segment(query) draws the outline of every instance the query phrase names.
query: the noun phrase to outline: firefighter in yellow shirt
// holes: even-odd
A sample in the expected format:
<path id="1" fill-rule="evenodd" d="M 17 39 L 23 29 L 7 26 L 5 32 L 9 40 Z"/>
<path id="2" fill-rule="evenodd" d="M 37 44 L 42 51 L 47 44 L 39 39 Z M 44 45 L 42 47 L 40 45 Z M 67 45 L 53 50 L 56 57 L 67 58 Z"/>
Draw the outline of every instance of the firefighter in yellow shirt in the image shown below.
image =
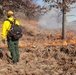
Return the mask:
<path id="1" fill-rule="evenodd" d="M 10 52 L 12 58 L 12 62 L 15 63 L 19 62 L 19 56 L 20 58 L 18 47 L 18 42 L 19 40 L 10 39 L 8 36 L 8 33 L 11 27 L 11 23 L 8 21 L 9 20 L 13 22 L 14 22 L 14 15 L 13 17 L 14 14 L 11 10 L 7 12 L 7 14 L 8 20 L 6 20 L 4 22 L 2 27 L 2 31 L 1 38 L 2 36 L 2 41 L 5 45 L 5 40 L 7 39 L 8 48 Z M 20 25 L 18 21 L 16 19 L 15 23 L 18 25 Z"/>

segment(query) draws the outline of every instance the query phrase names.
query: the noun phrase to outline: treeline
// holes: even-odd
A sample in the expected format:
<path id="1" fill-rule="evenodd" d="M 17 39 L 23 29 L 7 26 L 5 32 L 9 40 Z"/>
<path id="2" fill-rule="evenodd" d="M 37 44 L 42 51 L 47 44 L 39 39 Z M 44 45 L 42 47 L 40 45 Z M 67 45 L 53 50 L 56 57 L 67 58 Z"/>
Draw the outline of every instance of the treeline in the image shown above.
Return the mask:
<path id="1" fill-rule="evenodd" d="M 0 0 L 0 16 L 4 15 L 3 14 L 4 9 L 5 11 L 12 10 L 15 12 L 19 12 L 17 11 L 22 12 L 23 12 L 28 19 L 31 19 L 38 18 L 41 13 L 43 13 L 47 12 L 47 8 L 44 6 L 42 7 L 36 4 L 36 1 L 35 3 L 36 0 Z M 49 10 L 52 9 L 50 8 L 55 6 L 58 7 L 59 7 L 62 11 L 64 7 L 65 9 L 65 10 L 69 12 L 70 10 L 70 5 L 76 2 L 76 0 L 43 0 L 45 4 L 46 3 L 50 3 L 49 6 L 50 7 Z M 50 4 L 54 3 L 54 5 L 53 6 Z M 43 12 L 41 11 L 44 10 Z M 63 2 L 64 2 L 64 3 L 63 4 Z"/>
<path id="2" fill-rule="evenodd" d="M 36 4 L 35 4 L 34 0 L 0 0 L 0 11 L 1 11 L 0 15 L 3 15 L 3 11 L 8 12 L 6 11 L 11 10 L 15 12 L 19 12 L 17 11 L 24 13 L 27 18 L 29 19 L 33 19 L 37 17 L 38 12 L 40 12 L 41 8 L 41 7 Z"/>

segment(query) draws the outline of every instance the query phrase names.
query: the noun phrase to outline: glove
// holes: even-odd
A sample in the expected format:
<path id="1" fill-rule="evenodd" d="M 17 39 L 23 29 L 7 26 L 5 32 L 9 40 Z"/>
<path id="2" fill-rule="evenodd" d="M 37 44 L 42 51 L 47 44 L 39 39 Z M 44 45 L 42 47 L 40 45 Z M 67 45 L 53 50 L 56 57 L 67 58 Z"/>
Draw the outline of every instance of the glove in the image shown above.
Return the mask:
<path id="1" fill-rule="evenodd" d="M 3 44 L 5 44 L 5 40 L 2 40 Z"/>

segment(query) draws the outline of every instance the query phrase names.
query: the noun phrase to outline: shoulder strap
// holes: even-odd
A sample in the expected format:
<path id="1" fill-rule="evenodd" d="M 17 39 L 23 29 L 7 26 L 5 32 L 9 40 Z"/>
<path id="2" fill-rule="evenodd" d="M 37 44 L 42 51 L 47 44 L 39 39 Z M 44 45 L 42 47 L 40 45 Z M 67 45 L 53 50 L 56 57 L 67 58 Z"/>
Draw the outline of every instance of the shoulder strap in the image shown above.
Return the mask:
<path id="1" fill-rule="evenodd" d="M 14 18 L 14 22 L 13 22 L 8 19 L 5 20 L 8 21 L 12 24 L 16 24 L 15 23 L 16 20 Z"/>

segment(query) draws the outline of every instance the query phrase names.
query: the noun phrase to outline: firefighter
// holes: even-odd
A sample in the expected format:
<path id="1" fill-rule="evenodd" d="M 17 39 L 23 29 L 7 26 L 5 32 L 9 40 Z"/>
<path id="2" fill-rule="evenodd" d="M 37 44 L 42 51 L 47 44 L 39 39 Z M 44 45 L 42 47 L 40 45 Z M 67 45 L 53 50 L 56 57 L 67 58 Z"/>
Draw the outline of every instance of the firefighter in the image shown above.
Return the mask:
<path id="1" fill-rule="evenodd" d="M 11 56 L 13 64 L 14 63 L 15 63 L 19 62 L 20 54 L 19 53 L 18 46 L 19 40 L 10 39 L 10 36 L 9 38 L 8 33 L 11 27 L 11 23 L 8 21 L 9 20 L 13 22 L 14 20 L 14 12 L 10 10 L 10 11 L 7 12 L 7 15 L 8 20 L 6 20 L 4 22 L 2 28 L 2 33 L 1 38 L 2 36 L 2 41 L 5 45 L 6 41 L 4 40 L 7 40 L 8 49 L 9 49 Z M 16 23 L 18 25 L 20 25 L 18 21 L 16 20 L 15 24 Z"/>

